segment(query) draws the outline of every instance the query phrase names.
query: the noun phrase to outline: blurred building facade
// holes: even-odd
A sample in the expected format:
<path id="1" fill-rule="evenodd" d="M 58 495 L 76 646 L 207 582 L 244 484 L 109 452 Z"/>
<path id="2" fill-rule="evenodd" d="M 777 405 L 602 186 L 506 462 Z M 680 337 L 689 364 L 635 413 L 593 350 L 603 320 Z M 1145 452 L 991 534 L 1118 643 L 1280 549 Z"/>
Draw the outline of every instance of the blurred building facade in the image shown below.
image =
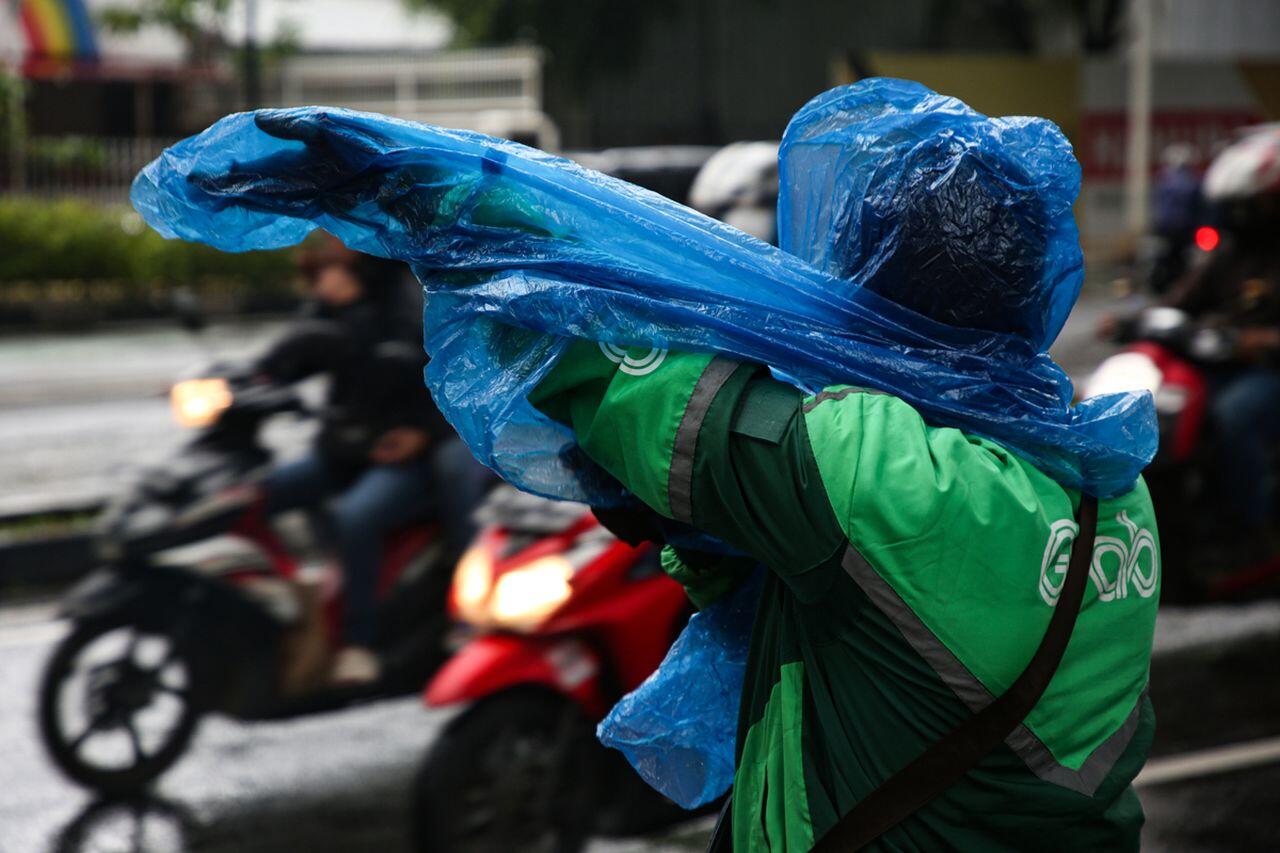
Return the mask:
<path id="1" fill-rule="evenodd" d="M 1041 114 L 1057 122 L 1075 145 L 1085 174 L 1080 213 L 1086 242 L 1105 243 L 1123 228 L 1122 191 L 1126 157 L 1129 30 L 1127 2 L 995 2 L 949 3 L 920 0 L 854 4 L 829 0 L 800 4 L 707 0 L 650 23 L 641 61 L 624 73 L 568 82 L 549 76 L 547 105 L 569 146 L 592 147 L 663 143 L 722 144 L 739 139 L 778 139 L 790 116 L 808 99 L 831 85 L 874 75 L 913 78 L 993 115 Z M 1190 142 L 1201 165 L 1244 124 L 1280 120 L 1280 4 L 1272 0 L 1163 0 L 1152 5 L 1153 82 L 1152 149 L 1156 153 L 1173 142 Z"/>
<path id="2" fill-rule="evenodd" d="M 900 0 L 853 3 L 842 0 L 787 4 L 763 0 L 701 0 L 679 4 L 668 14 L 636 15 L 643 42 L 635 63 L 612 71 L 573 76 L 560 72 L 536 42 L 455 50 L 455 26 L 440 13 L 414 11 L 402 0 L 240 0 L 232 2 L 217 33 L 218 50 L 154 26 L 123 34 L 96 25 L 96 16 L 124 0 L 0 0 L 0 64 L 23 79 L 21 151 L 7 132 L 2 180 L 8 185 L 120 201 L 129 178 L 165 144 L 245 105 L 241 59 L 250 40 L 267 53 L 257 91 L 260 105 L 333 104 L 507 136 L 550 149 L 611 149 L 623 146 L 712 146 L 745 139 L 778 139 L 790 116 L 810 97 L 833 84 L 871 75 L 912 77 L 991 114 L 1037 114 L 1056 120 L 1075 144 L 1084 168 L 1083 223 L 1090 238 L 1118 229 L 1127 126 L 1127 0 Z M 1162 0 L 1153 4 L 1153 148 L 1190 141 L 1202 162 L 1241 124 L 1280 118 L 1280 3 L 1270 0 Z"/>
<path id="3" fill-rule="evenodd" d="M 102 14 L 122 0 L 0 0 L 0 70 L 19 86 L 7 86 L 0 156 L 0 186 L 36 195 L 70 195 L 107 202 L 123 202 L 132 177 L 166 145 L 246 105 L 246 48 L 251 42 L 259 55 L 253 88 L 256 106 L 332 105 L 387 113 L 408 119 L 479 130 L 554 149 L 560 145 L 556 127 L 542 110 L 542 54 L 533 46 L 449 51 L 453 25 L 440 14 L 412 9 L 400 0 L 259 0 L 251 7 L 238 0 L 198 38 L 156 24 L 121 33 L 101 24 Z"/>

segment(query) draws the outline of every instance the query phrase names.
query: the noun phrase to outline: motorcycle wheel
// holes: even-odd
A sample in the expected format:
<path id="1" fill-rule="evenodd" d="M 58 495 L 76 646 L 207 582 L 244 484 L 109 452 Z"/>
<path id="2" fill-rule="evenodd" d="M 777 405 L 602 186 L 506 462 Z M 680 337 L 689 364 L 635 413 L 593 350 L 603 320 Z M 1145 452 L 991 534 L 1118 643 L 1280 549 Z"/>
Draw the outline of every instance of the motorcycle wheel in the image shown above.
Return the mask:
<path id="1" fill-rule="evenodd" d="M 177 642 L 167 634 L 120 621 L 100 621 L 80 625 L 60 643 L 44 669 L 39 696 L 39 726 L 45 746 L 57 767 L 74 782 L 114 798 L 138 793 L 171 766 L 185 752 L 201 716 L 193 697 L 193 666 Z"/>
<path id="2" fill-rule="evenodd" d="M 145 796 L 132 799 L 100 799 L 91 803 L 59 833 L 51 847 L 52 853 L 88 853 L 94 851 L 110 850 L 131 853 L 182 853 L 193 848 L 192 839 L 199 825 L 192 813 L 181 804 Z"/>
<path id="3" fill-rule="evenodd" d="M 497 850 L 540 851 L 544 853 L 576 853 L 583 848 L 590 834 L 594 802 L 598 743 L 594 739 L 593 727 L 572 701 L 548 689 L 520 686 L 482 700 L 452 722 L 431 747 L 414 783 L 412 808 L 415 849 L 424 853 L 486 853 Z"/>

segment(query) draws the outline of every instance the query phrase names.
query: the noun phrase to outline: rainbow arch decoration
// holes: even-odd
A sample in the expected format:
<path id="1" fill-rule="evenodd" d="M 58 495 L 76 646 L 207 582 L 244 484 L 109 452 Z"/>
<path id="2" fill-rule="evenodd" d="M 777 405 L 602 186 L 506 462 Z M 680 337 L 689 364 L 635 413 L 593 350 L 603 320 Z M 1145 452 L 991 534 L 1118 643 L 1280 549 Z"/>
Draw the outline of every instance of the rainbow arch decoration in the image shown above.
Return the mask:
<path id="1" fill-rule="evenodd" d="M 92 61 L 100 57 L 92 20 L 83 0 L 19 0 L 20 18 L 29 46 L 28 59 L 38 59 L 72 61 Z"/>

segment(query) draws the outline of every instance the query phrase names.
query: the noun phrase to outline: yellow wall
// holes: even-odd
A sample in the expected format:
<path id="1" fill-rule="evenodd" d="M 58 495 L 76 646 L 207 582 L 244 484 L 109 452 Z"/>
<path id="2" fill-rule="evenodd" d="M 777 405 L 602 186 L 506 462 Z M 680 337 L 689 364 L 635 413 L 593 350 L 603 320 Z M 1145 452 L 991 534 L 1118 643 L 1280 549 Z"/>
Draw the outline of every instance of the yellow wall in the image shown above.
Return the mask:
<path id="1" fill-rule="evenodd" d="M 1079 130 L 1080 104 L 1079 59 L 1070 57 L 1044 58 L 992 54 L 871 52 L 864 57 L 865 64 L 874 75 L 915 80 L 941 93 L 957 97 L 982 113 L 993 116 L 1030 115 L 1046 117 L 1058 124 L 1070 140 Z M 854 75 L 846 65 L 836 68 L 836 83 L 854 82 Z"/>

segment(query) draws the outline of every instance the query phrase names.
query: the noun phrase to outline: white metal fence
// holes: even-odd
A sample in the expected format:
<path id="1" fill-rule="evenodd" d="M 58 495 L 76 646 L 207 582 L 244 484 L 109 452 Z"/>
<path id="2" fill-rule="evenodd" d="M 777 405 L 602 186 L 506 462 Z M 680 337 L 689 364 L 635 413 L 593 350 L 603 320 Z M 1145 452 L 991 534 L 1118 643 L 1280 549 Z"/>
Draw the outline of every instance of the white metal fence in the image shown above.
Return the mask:
<path id="1" fill-rule="evenodd" d="M 410 120 L 480 131 L 506 137 L 513 137 L 553 150 L 559 147 L 559 132 L 542 109 L 542 54 L 533 46 L 437 52 L 420 55 L 307 55 L 287 58 L 280 67 L 276 97 L 280 106 L 329 105 L 382 113 Z"/>
<path id="2" fill-rule="evenodd" d="M 174 140 L 148 138 L 48 137 L 28 138 L 22 150 L 0 149 L 0 184 L 6 193 L 50 198 L 69 197 L 110 204 L 127 202 L 129 188 L 136 174 Z"/>

